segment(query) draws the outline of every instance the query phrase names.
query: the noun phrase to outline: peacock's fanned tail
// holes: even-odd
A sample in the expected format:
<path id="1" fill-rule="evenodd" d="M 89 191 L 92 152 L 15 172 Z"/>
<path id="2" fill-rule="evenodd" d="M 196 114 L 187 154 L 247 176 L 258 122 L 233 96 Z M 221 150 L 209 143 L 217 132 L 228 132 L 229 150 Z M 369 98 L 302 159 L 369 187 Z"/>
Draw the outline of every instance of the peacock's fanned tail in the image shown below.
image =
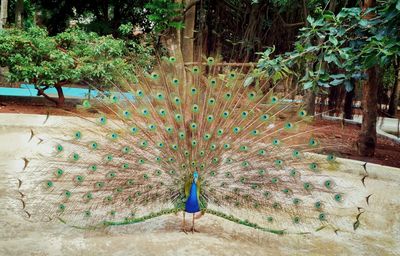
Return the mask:
<path id="1" fill-rule="evenodd" d="M 56 219 L 75 227 L 91 228 L 134 223 L 182 210 L 185 202 L 185 185 L 196 168 L 200 177 L 200 205 L 206 212 L 246 226 L 278 234 L 311 232 L 329 228 L 335 231 L 356 229 L 359 225 L 359 215 L 364 212 L 365 199 L 362 182 L 355 184 L 335 171 L 338 165 L 333 155 L 322 156 L 313 154 L 316 150 L 328 150 L 333 146 L 319 141 L 314 135 L 321 128 L 308 125 L 312 120 L 297 102 L 286 98 L 290 95 L 276 94 L 268 81 L 257 82 L 239 70 L 221 70 L 213 58 L 207 58 L 204 66 L 185 67 L 174 58 L 165 58 L 153 73 L 136 72 L 137 79 L 113 87 L 109 92 L 100 92 L 95 99 L 84 101 L 74 113 L 80 121 L 56 130 L 48 129 L 42 134 L 32 132 L 32 137 L 37 137 L 41 145 L 51 150 L 26 158 L 26 166 L 19 179 L 20 198 L 23 203 L 23 210 L 29 219 L 51 220 Z"/>

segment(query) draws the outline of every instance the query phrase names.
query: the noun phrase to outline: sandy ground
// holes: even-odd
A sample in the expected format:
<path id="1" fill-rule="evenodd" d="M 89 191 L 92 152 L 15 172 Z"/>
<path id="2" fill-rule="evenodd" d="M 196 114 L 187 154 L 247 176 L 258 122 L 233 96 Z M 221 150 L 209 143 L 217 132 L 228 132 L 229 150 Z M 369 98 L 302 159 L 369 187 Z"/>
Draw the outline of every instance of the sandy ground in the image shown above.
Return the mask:
<path id="1" fill-rule="evenodd" d="M 46 116 L 32 115 L 23 116 L 12 114 L 1 114 L 0 120 L 0 255 L 194 255 L 336 255 L 400 255 L 400 169 L 368 164 L 368 170 L 370 174 L 367 185 L 372 195 L 368 211 L 361 219 L 361 226 L 354 232 L 340 232 L 336 235 L 331 231 L 321 231 L 316 234 L 306 235 L 277 235 L 254 230 L 207 214 L 197 222 L 200 233 L 186 234 L 179 232 L 180 216 L 168 215 L 139 224 L 113 227 L 102 231 L 84 231 L 71 228 L 58 222 L 44 223 L 27 222 L 19 212 L 20 202 L 16 200 L 16 171 L 22 170 L 23 162 L 20 157 L 32 153 L 36 148 L 26 146 L 30 135 L 30 126 L 40 126 Z M 342 165 L 343 175 L 350 179 L 359 180 L 363 171 L 361 162 L 345 160 Z M 49 126 L 69 125 L 68 118 L 64 117 L 60 119 L 49 119 Z"/>

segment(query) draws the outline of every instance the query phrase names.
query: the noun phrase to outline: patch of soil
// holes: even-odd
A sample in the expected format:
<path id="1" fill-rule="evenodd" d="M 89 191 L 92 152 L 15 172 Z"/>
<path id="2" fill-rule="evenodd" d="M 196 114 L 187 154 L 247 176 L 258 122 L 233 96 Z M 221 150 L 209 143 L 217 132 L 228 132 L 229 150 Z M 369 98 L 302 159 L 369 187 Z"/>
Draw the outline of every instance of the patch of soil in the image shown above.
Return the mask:
<path id="1" fill-rule="evenodd" d="M 327 145 L 330 147 L 319 152 L 324 153 L 333 153 L 339 157 L 347 158 L 400 168 L 400 145 L 388 139 L 378 136 L 377 145 L 374 157 L 367 157 L 359 156 L 357 152 L 357 140 L 360 129 L 360 125 L 346 124 L 342 125 L 341 123 L 324 120 L 317 120 L 311 125 L 316 128 L 323 128 L 314 133 L 314 135 L 321 140 L 321 146 Z M 76 101 L 67 101 L 64 108 L 55 108 L 52 104 L 42 100 L 28 102 L 15 99 L 10 99 L 4 100 L 0 97 L 0 113 L 40 114 L 61 115 L 73 115 L 77 112 L 75 107 Z M 89 115 L 92 114 L 85 112 Z"/>
<path id="2" fill-rule="evenodd" d="M 335 122 L 324 120 L 317 120 L 311 125 L 314 127 L 325 127 L 314 134 L 321 140 L 321 146 L 328 144 L 332 145 L 332 148 L 322 150 L 323 153 L 333 153 L 339 157 L 352 159 L 400 168 L 400 144 L 388 139 L 378 136 L 377 141 L 377 145 L 374 157 L 365 157 L 358 155 L 357 148 L 357 142 L 360 129 L 360 125 L 348 124 L 343 124 L 339 122 Z"/>

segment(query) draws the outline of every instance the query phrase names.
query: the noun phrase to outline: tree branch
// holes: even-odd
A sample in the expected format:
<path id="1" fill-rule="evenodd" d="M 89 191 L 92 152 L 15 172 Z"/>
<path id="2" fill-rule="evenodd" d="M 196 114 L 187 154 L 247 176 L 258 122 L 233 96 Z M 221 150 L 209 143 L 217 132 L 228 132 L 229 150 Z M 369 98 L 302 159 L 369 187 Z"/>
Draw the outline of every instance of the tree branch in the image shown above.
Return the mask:
<path id="1" fill-rule="evenodd" d="M 291 23 L 289 23 L 289 24 L 285 22 L 281 15 L 279 13 L 277 14 L 279 18 L 283 24 L 283 27 L 292 28 L 290 27 L 304 26 L 306 25 L 305 22 Z"/>
<path id="2" fill-rule="evenodd" d="M 49 100 L 54 103 L 57 104 L 60 102 L 56 99 L 52 98 L 49 96 L 44 92 L 49 86 L 45 86 L 44 88 L 41 88 L 36 85 L 35 84 L 35 88 L 38 92 L 37 91 L 37 96 L 43 96 L 48 100 Z"/>
<path id="3" fill-rule="evenodd" d="M 183 16 L 184 15 L 195 5 L 199 2 L 201 1 L 199 0 L 192 0 L 185 8 L 183 12 Z"/>

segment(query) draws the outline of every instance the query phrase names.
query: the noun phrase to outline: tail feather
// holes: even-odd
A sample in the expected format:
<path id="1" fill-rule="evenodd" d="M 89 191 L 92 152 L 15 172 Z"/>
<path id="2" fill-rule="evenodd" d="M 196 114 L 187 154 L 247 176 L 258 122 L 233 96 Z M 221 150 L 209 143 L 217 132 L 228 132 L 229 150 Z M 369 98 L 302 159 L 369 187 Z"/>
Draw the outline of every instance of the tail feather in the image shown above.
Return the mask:
<path id="1" fill-rule="evenodd" d="M 308 125 L 312 120 L 297 102 L 286 99 L 292 92 L 287 95 L 281 94 L 275 87 L 268 89 L 269 81 L 257 81 L 248 73 L 244 74 L 239 70 L 230 70 L 220 73 L 213 58 L 208 58 L 206 68 L 195 66 L 186 69 L 173 58 L 166 58 L 153 73 L 136 72 L 136 79 L 120 85 L 114 85 L 111 92 L 99 92 L 95 99 L 85 100 L 74 114 L 80 121 L 61 130 L 31 131 L 32 135 L 43 139 L 41 154 L 27 159 L 27 166 L 20 178 L 23 182 L 18 190 L 26 196 L 21 198 L 25 210 L 30 216 L 42 219 L 58 219 L 73 226 L 93 227 L 134 223 L 184 209 L 185 195 L 185 185 L 195 169 L 199 172 L 201 189 L 200 202 L 205 211 L 224 218 L 265 231 L 272 231 L 276 233 L 317 231 L 329 227 L 336 230 L 348 227 L 355 229 L 354 219 L 359 213 L 357 209 L 363 199 L 362 183 L 354 185 L 333 171 L 339 166 L 333 155 L 320 157 L 312 153 L 321 150 L 328 150 L 336 145 L 320 142 L 315 136 L 323 127 L 312 128 Z"/>

